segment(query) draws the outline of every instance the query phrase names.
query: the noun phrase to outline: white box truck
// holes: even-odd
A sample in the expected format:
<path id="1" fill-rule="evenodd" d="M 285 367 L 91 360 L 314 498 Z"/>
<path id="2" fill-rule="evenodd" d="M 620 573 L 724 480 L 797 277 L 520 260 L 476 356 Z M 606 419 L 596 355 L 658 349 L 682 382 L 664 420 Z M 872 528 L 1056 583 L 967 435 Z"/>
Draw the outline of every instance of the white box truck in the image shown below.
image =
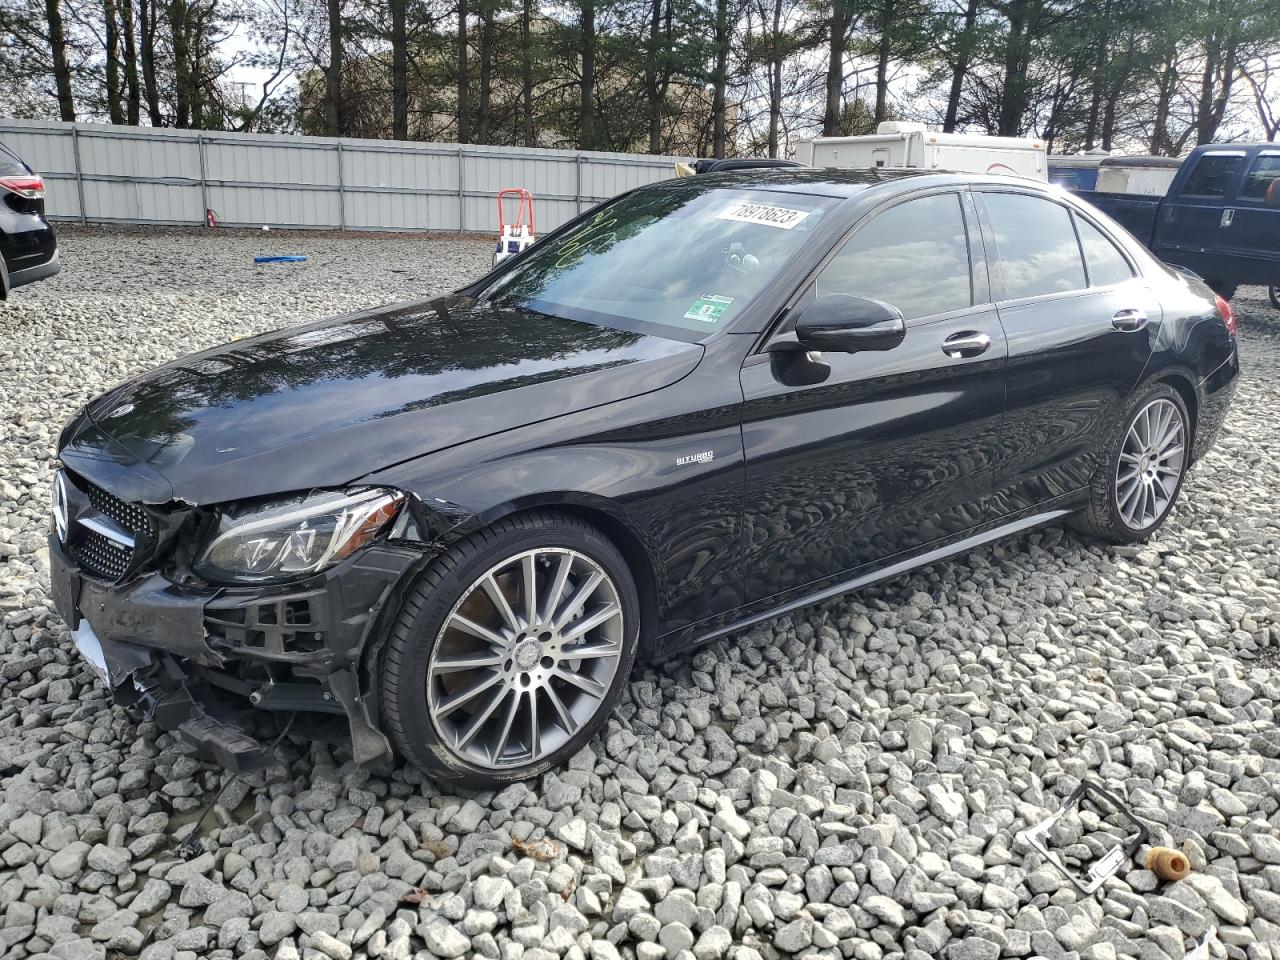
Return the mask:
<path id="1" fill-rule="evenodd" d="M 986 173 L 1019 176 L 1044 181 L 1048 180 L 1047 157 L 1043 141 L 1034 139 L 932 132 L 924 124 L 888 120 L 878 125 L 876 134 L 850 137 L 825 137 L 799 143 L 795 158 L 808 166 L 844 168 L 898 168 Z"/>

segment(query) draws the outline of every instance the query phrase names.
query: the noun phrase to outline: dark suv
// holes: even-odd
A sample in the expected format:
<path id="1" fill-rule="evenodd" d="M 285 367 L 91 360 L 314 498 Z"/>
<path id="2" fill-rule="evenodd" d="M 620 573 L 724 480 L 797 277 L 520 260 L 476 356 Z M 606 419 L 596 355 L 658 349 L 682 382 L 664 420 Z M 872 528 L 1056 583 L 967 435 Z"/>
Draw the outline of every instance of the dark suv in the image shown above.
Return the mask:
<path id="1" fill-rule="evenodd" d="M 5 299 L 11 289 L 59 273 L 60 264 L 54 229 L 45 217 L 44 180 L 7 147 L 0 142 L 0 300 Z"/>

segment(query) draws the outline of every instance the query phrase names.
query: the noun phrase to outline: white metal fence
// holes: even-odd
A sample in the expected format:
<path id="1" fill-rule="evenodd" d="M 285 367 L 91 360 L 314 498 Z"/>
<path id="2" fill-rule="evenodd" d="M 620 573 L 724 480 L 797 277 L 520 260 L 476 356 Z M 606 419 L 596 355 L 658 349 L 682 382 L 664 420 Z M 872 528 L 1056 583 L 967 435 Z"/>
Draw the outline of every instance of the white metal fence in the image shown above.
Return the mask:
<path id="1" fill-rule="evenodd" d="M 104 223 L 203 224 L 206 210 L 212 210 L 222 225 L 367 230 L 495 231 L 495 194 L 504 187 L 525 187 L 536 196 L 538 231 L 553 228 L 592 204 L 632 188 L 672 176 L 675 157 L 507 147 L 246 134 L 0 119 L 0 138 L 47 179 L 47 213 L 53 219 Z"/>

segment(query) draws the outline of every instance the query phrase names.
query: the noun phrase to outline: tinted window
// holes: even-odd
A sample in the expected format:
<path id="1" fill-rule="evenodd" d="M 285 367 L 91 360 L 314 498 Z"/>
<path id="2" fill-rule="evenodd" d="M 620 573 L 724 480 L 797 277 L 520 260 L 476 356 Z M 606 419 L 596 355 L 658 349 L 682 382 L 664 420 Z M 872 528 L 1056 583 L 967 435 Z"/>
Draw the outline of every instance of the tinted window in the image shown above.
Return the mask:
<path id="1" fill-rule="evenodd" d="M 1076 222 L 1088 270 L 1090 286 L 1103 286 L 1123 282 L 1132 278 L 1133 274 L 1127 261 L 1116 247 L 1100 230 L 1084 219 L 1077 217 Z"/>
<path id="2" fill-rule="evenodd" d="M 1272 182 L 1280 177 L 1280 154 L 1262 154 L 1257 157 L 1253 165 L 1247 173 L 1240 193 L 1241 197 L 1261 200 L 1265 199 L 1266 190 Z"/>
<path id="3" fill-rule="evenodd" d="M 1202 156 L 1189 176 L 1183 191 L 1184 195 L 1211 197 L 1223 197 L 1228 186 L 1244 158 L 1239 155 L 1210 155 Z"/>
<path id="4" fill-rule="evenodd" d="M 565 235 L 536 243 L 522 259 L 480 294 L 481 299 L 502 306 L 521 307 L 556 316 L 696 340 L 728 325 L 778 274 L 837 201 L 816 196 L 723 188 L 703 182 L 645 188 L 606 204 Z"/>
<path id="5" fill-rule="evenodd" d="M 1011 299 L 1063 292 L 1084 288 L 1086 284 L 1083 262 L 1068 210 L 1058 204 L 1038 197 L 1021 194 L 983 193 L 982 197 L 996 241 L 1004 287 L 1004 298 Z"/>
<path id="6" fill-rule="evenodd" d="M 897 307 L 907 319 L 961 309 L 972 304 L 967 238 L 959 198 L 957 194 L 937 194 L 902 203 L 874 217 L 857 231 L 818 276 L 815 286 L 816 294 L 848 294 L 881 300 Z"/>

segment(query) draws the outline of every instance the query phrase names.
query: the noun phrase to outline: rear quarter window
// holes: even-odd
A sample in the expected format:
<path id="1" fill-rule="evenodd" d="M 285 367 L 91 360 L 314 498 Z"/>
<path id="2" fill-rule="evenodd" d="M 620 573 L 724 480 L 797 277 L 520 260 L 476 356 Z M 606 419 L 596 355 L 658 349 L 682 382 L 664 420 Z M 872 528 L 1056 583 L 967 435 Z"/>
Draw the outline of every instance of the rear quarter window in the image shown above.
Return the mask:
<path id="1" fill-rule="evenodd" d="M 1129 263 L 1113 243 L 1103 232 L 1083 218 L 1076 216 L 1076 223 L 1087 266 L 1091 286 L 1105 286 L 1123 282 L 1132 279 L 1133 273 Z"/>

